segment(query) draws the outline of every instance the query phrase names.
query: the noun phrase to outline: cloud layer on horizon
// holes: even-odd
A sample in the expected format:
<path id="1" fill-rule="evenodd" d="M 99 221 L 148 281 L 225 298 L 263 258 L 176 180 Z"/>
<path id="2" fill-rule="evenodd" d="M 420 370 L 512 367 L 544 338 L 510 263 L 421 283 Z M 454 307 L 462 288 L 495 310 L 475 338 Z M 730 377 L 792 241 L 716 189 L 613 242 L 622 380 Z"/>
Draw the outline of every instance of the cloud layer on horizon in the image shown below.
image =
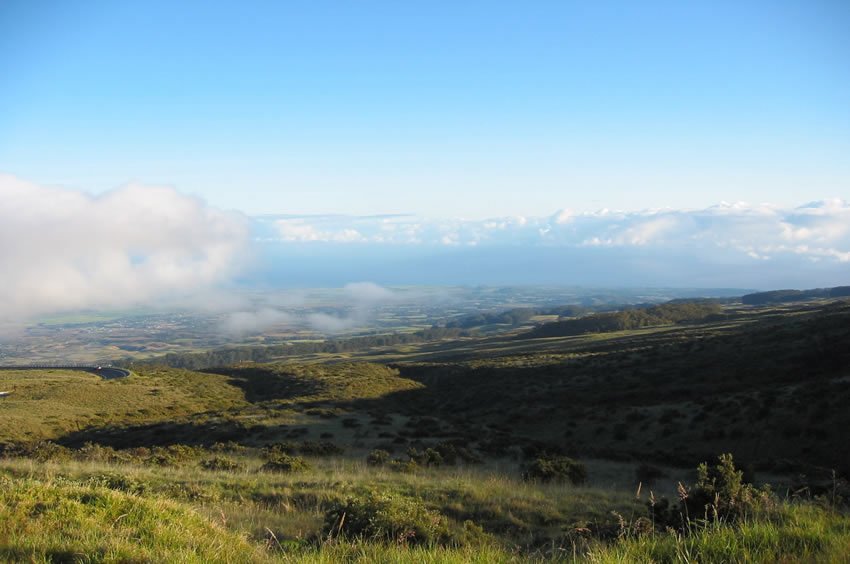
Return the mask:
<path id="1" fill-rule="evenodd" d="M 407 245 L 455 247 L 518 246 L 588 248 L 633 248 L 681 250 L 690 249 L 715 255 L 719 252 L 744 255 L 755 261 L 765 261 L 788 255 L 814 262 L 827 261 L 850 263 L 850 203 L 838 199 L 812 202 L 793 209 L 784 209 L 765 204 L 724 203 L 702 210 L 682 210 L 666 209 L 631 212 L 605 210 L 589 213 L 574 213 L 563 209 L 547 217 L 516 216 L 481 220 L 435 220 L 409 216 L 270 216 L 257 218 L 261 240 L 285 243 L 317 243 L 379 245 Z"/>
<path id="2" fill-rule="evenodd" d="M 194 293 L 227 280 L 235 273 L 250 241 L 249 220 L 240 214 L 223 212 L 207 206 L 201 200 L 183 195 L 171 188 L 129 185 L 95 197 L 73 189 L 39 186 L 8 175 L 0 175 L 0 320 L 26 317 L 48 312 L 154 304 L 158 299 L 178 293 Z"/>
<path id="3" fill-rule="evenodd" d="M 234 284 L 246 288 L 344 286 L 354 280 L 369 280 L 383 285 L 536 284 L 617 286 L 622 285 L 761 288 L 850 284 L 850 202 L 825 199 L 788 210 L 768 205 L 722 204 L 701 210 L 602 211 L 581 214 L 563 210 L 546 217 L 507 217 L 482 220 L 426 219 L 408 215 L 354 216 L 269 216 L 250 218 L 236 212 L 224 212 L 170 188 L 130 185 L 96 196 L 77 190 L 41 186 L 0 173 L 0 323 L 61 311 L 162 305 L 214 310 L 231 314 L 222 330 L 236 334 L 285 321 L 275 303 L 255 307 L 221 289 Z M 358 322 L 377 304 L 394 298 L 375 284 L 348 285 L 354 314 L 346 318 L 316 316 L 294 321 L 329 330 L 342 330 Z"/>

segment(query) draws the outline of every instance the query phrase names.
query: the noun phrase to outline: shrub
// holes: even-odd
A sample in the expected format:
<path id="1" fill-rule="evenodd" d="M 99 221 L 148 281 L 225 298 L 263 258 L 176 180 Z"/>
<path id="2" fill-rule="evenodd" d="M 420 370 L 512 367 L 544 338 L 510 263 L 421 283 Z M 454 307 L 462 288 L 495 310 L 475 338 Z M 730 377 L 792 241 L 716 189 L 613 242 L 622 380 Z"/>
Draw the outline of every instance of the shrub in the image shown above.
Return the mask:
<path id="1" fill-rule="evenodd" d="M 30 458 L 39 462 L 58 461 L 63 461 L 68 460 L 71 456 L 71 452 L 68 448 L 50 441 L 39 441 L 30 443 L 13 443 L 4 445 L 3 452 L 3 456 L 10 457 Z"/>
<path id="2" fill-rule="evenodd" d="M 262 465 L 261 470 L 265 471 L 290 473 L 294 472 L 303 471 L 309 469 L 309 464 L 302 458 L 297 456 L 293 456 L 281 453 L 277 453 L 269 457 L 268 461 Z"/>
<path id="3" fill-rule="evenodd" d="M 114 490 L 121 491 L 132 494 L 140 495 L 145 493 L 148 487 L 146 483 L 129 476 L 123 475 L 116 473 L 102 473 L 104 474 L 93 475 L 87 480 L 87 484 L 95 487 L 99 486 Z"/>
<path id="4" fill-rule="evenodd" d="M 203 450 L 198 448 L 180 444 L 176 444 L 165 447 L 154 447 L 145 462 L 149 464 L 160 466 L 178 466 L 190 459 L 195 458 L 203 454 Z"/>
<path id="5" fill-rule="evenodd" d="M 613 432 L 613 437 L 615 440 L 622 441 L 626 440 L 628 437 L 628 426 L 623 423 L 615 425 Z"/>
<path id="6" fill-rule="evenodd" d="M 475 455 L 469 448 L 445 441 L 436 445 L 434 449 L 442 458 L 443 464 L 453 466 L 460 460 L 467 463 L 477 463 L 481 462 L 480 458 Z"/>
<path id="7" fill-rule="evenodd" d="M 413 429 L 412 436 L 420 438 L 425 437 L 439 436 L 443 433 L 442 426 L 438 420 L 432 417 L 422 417 L 412 419 L 407 422 L 406 426 Z"/>
<path id="8" fill-rule="evenodd" d="M 448 541 L 448 531 L 445 519 L 441 514 L 425 507 L 421 501 L 387 493 L 370 492 L 366 495 L 351 497 L 342 502 L 337 502 L 326 512 L 324 525 L 326 534 L 348 537 L 362 538 L 402 544 L 419 544 L 444 543 Z"/>
<path id="9" fill-rule="evenodd" d="M 659 418 L 659 423 L 664 424 L 670 423 L 676 419 L 682 417 L 682 413 L 678 410 L 674 408 L 668 408 L 663 412 Z"/>
<path id="10" fill-rule="evenodd" d="M 226 442 L 220 442 L 216 443 L 212 446 L 210 450 L 217 453 L 242 454 L 248 452 L 248 448 L 245 446 L 233 441 L 228 441 Z"/>
<path id="11" fill-rule="evenodd" d="M 344 449 L 332 442 L 328 441 L 313 442 L 304 440 L 298 448 L 298 450 L 301 454 L 317 456 L 329 456 L 342 454 Z"/>
<path id="12" fill-rule="evenodd" d="M 206 470 L 217 471 L 237 471 L 243 468 L 242 464 L 230 458 L 223 456 L 214 456 L 214 457 L 201 461 L 200 466 Z"/>
<path id="13" fill-rule="evenodd" d="M 393 421 L 391 416 L 383 414 L 373 416 L 373 420 L 371 421 L 371 425 L 376 425 L 385 426 L 392 425 Z"/>
<path id="14" fill-rule="evenodd" d="M 78 460 L 104 462 L 122 462 L 131 458 L 125 454 L 120 453 L 111 447 L 89 442 L 87 442 L 73 454 Z"/>
<path id="15" fill-rule="evenodd" d="M 296 454 L 298 451 L 298 444 L 292 441 L 284 441 L 271 444 L 263 448 L 262 453 L 263 457 L 269 459 L 282 454 Z"/>
<path id="16" fill-rule="evenodd" d="M 368 454 L 366 459 L 367 465 L 374 466 L 382 466 L 386 464 L 390 461 L 390 454 L 387 450 L 375 449 Z"/>
<path id="17" fill-rule="evenodd" d="M 395 471 L 399 472 L 408 473 L 412 473 L 416 471 L 420 466 L 413 460 L 392 459 L 389 463 L 389 468 Z"/>
<path id="18" fill-rule="evenodd" d="M 660 468 L 644 463 L 638 466 L 635 471 L 635 477 L 637 482 L 649 486 L 654 485 L 657 480 L 666 476 L 666 474 Z"/>
<path id="19" fill-rule="evenodd" d="M 568 457 L 562 456 L 551 456 L 549 457 L 540 457 L 535 460 L 527 467 L 523 477 L 527 480 L 532 481 L 548 482 L 555 481 L 568 481 L 575 485 L 583 484 L 587 478 L 587 474 L 586 467 L 582 463 Z"/>
<path id="20" fill-rule="evenodd" d="M 695 487 L 682 498 L 685 507 L 692 517 L 704 515 L 708 518 L 717 518 L 733 520 L 743 517 L 766 505 L 770 498 L 770 491 L 757 489 L 743 480 L 743 472 L 736 468 L 731 454 L 723 454 L 718 457 L 718 463 L 713 466 L 703 463 L 698 466 L 698 479 Z"/>
<path id="21" fill-rule="evenodd" d="M 420 451 L 412 447 L 408 449 L 407 454 L 410 461 L 418 465 L 432 467 L 441 466 L 444 461 L 442 455 L 436 450 L 432 448 L 428 448 L 424 451 Z"/>
<path id="22" fill-rule="evenodd" d="M 533 440 L 526 443 L 521 448 L 523 456 L 527 459 L 546 458 L 554 456 L 558 456 L 564 454 L 560 446 L 540 441 Z"/>

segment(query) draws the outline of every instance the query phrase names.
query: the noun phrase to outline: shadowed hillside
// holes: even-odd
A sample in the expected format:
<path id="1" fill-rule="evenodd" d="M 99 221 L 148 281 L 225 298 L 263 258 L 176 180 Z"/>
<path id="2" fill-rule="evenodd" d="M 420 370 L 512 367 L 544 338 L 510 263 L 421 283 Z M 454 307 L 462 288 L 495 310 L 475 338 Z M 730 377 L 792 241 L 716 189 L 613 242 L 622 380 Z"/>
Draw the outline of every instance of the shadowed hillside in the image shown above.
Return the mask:
<path id="1" fill-rule="evenodd" d="M 846 406 L 850 400 L 850 304 L 838 302 L 811 308 L 765 313 L 742 322 L 722 321 L 660 331 L 627 332 L 615 339 L 568 341 L 563 353 L 551 339 L 528 340 L 529 347 L 539 343 L 540 351 L 489 357 L 469 351 L 464 361 L 394 362 L 387 366 L 364 363 L 246 365 L 209 371 L 226 376 L 230 385 L 240 389 L 252 407 L 234 407 L 225 418 L 199 414 L 186 419 L 138 426 L 94 427 L 66 435 L 62 440 L 73 445 L 93 440 L 128 446 L 172 441 L 210 444 L 218 440 L 240 440 L 260 444 L 293 432 L 316 438 L 324 434 L 353 441 L 361 448 L 381 446 L 392 448 L 450 440 L 488 456 L 516 456 L 526 449 L 545 449 L 577 455 L 691 466 L 717 452 L 732 452 L 741 461 L 763 471 L 796 471 L 819 467 L 846 470 L 850 465 L 842 431 L 850 422 Z"/>

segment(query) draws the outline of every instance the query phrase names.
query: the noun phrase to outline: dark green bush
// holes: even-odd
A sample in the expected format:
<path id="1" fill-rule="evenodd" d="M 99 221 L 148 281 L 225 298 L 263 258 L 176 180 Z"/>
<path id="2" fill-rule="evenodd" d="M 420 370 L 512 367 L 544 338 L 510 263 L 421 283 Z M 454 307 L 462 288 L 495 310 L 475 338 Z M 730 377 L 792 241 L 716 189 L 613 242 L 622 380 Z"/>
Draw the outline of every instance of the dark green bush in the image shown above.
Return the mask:
<path id="1" fill-rule="evenodd" d="M 395 471 L 407 473 L 412 473 L 419 469 L 419 465 L 413 460 L 394 459 L 389 462 L 388 467 Z"/>
<path id="2" fill-rule="evenodd" d="M 583 484 L 587 478 L 587 473 L 586 468 L 582 463 L 568 457 L 562 456 L 551 456 L 547 457 L 540 457 L 529 464 L 523 476 L 525 480 L 542 482 L 563 481 L 568 481 L 575 485 Z"/>
<path id="3" fill-rule="evenodd" d="M 480 463 L 481 461 L 479 457 L 471 451 L 468 447 L 455 444 L 447 441 L 443 441 L 432 448 L 442 457 L 443 464 L 453 466 L 460 460 L 466 463 Z"/>
<path id="4" fill-rule="evenodd" d="M 419 500 L 388 493 L 371 492 L 364 495 L 352 497 L 335 504 L 326 512 L 324 526 L 326 535 L 359 538 L 404 544 L 420 544 L 443 543 L 450 541 L 446 520 L 441 514 L 429 509 Z"/>
<path id="5" fill-rule="evenodd" d="M 375 449 L 368 454 L 366 459 L 367 465 L 374 466 L 382 466 L 386 464 L 390 461 L 390 454 L 387 450 Z"/>
<path id="6" fill-rule="evenodd" d="M 230 458 L 223 456 L 213 456 L 212 458 L 206 459 L 200 462 L 200 466 L 206 470 L 217 471 L 237 471 L 243 469 L 244 466 L 240 463 Z"/>
<path id="7" fill-rule="evenodd" d="M 118 451 L 111 447 L 89 442 L 87 442 L 80 448 L 74 452 L 74 457 L 78 460 L 115 463 L 118 462 L 128 462 L 133 461 L 133 457 L 121 451 Z"/>
<path id="8" fill-rule="evenodd" d="M 315 456 L 330 456 L 342 454 L 344 449 L 332 442 L 328 441 L 313 442 L 311 441 L 303 441 L 297 449 L 300 454 Z"/>
<path id="9" fill-rule="evenodd" d="M 138 495 L 145 493 L 149 486 L 144 482 L 131 477 L 116 473 L 104 473 L 92 476 L 88 480 L 89 484 Z"/>
<path id="10" fill-rule="evenodd" d="M 179 444 L 162 447 L 154 447 L 144 462 L 148 464 L 159 466 L 179 466 L 190 460 L 203 456 L 205 452 L 202 448 Z"/>
<path id="11" fill-rule="evenodd" d="M 646 486 L 653 486 L 657 480 L 666 476 L 665 472 L 659 468 L 648 464 L 642 463 L 636 469 L 635 474 L 636 482 L 640 483 Z"/>
<path id="12" fill-rule="evenodd" d="M 771 501 L 771 494 L 766 490 L 760 490 L 743 480 L 743 472 L 736 468 L 731 454 L 723 454 L 718 457 L 718 463 L 713 466 L 703 463 L 698 466 L 698 479 L 694 488 L 682 497 L 685 508 L 691 517 L 717 518 L 731 520 L 741 518 L 765 507 Z"/>
<path id="13" fill-rule="evenodd" d="M 284 441 L 271 444 L 263 448 L 262 453 L 263 457 L 268 459 L 281 454 L 288 454 L 292 455 L 297 454 L 299 447 L 297 443 L 293 441 Z"/>
<path id="14" fill-rule="evenodd" d="M 266 463 L 262 465 L 261 470 L 271 472 L 278 472 L 289 473 L 307 470 L 311 466 L 302 458 L 297 456 L 293 456 L 281 453 L 277 453 L 269 457 Z"/>
<path id="15" fill-rule="evenodd" d="M 71 457 L 72 451 L 61 445 L 48 441 L 39 441 L 28 443 L 11 443 L 3 445 L 3 457 L 30 458 L 39 462 L 58 461 L 63 461 L 67 460 Z"/>
<path id="16" fill-rule="evenodd" d="M 435 467 L 443 465 L 444 460 L 440 452 L 432 448 L 428 448 L 423 451 L 420 451 L 412 447 L 407 450 L 407 455 L 410 461 L 420 466 Z"/>
<path id="17" fill-rule="evenodd" d="M 218 442 L 213 445 L 210 450 L 217 453 L 240 454 L 246 453 L 249 449 L 245 446 L 233 441 L 229 441 L 225 442 Z"/>

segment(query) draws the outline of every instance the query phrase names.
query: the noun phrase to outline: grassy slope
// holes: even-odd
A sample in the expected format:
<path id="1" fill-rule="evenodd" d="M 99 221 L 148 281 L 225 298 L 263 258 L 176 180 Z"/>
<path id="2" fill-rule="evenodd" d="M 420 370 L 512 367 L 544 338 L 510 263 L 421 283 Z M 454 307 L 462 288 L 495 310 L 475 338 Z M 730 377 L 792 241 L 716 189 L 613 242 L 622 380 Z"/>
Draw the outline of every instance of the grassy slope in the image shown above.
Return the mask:
<path id="1" fill-rule="evenodd" d="M 642 513 L 641 505 L 628 493 L 596 488 L 578 488 L 566 485 L 535 485 L 483 469 L 453 468 L 424 470 L 411 474 L 394 472 L 340 459 L 311 460 L 312 470 L 290 475 L 260 472 L 261 459 L 243 458 L 244 469 L 232 472 L 200 470 L 195 461 L 173 468 L 67 461 L 59 463 L 38 463 L 27 460 L 0 460 L 0 472 L 18 489 L 30 484 L 74 484 L 134 493 L 145 499 L 179 502 L 236 533 L 247 536 L 260 544 L 274 538 L 292 548 L 308 550 L 315 539 L 322 539 L 323 514 L 332 504 L 349 496 L 375 491 L 401 498 L 420 500 L 428 507 L 443 515 L 458 538 L 464 536 L 464 521 L 471 520 L 482 528 L 480 543 L 498 545 L 509 551 L 517 547 L 533 550 L 564 542 L 565 531 L 572 527 L 609 528 L 614 521 L 609 511 L 615 510 L 626 515 Z M 101 515 L 105 527 L 110 520 Z"/>
<path id="2" fill-rule="evenodd" d="M 0 442 L 58 438 L 68 433 L 89 427 L 119 423 L 126 424 L 165 420 L 200 412 L 219 411 L 247 404 L 242 391 L 229 383 L 225 376 L 207 375 L 179 370 L 144 369 L 126 379 L 105 381 L 94 375 L 83 372 L 47 370 L 43 372 L 29 371 L 0 371 L 0 390 L 12 392 L 7 398 L 0 398 Z"/>
<path id="3" fill-rule="evenodd" d="M 316 440 L 327 432 L 356 459 L 378 444 L 403 450 L 445 439 L 464 440 L 491 459 L 495 451 L 513 457 L 532 440 L 544 440 L 572 451 L 692 464 L 704 456 L 727 450 L 757 454 L 762 463 L 778 456 L 828 463 L 843 461 L 847 421 L 850 309 L 839 305 L 820 311 L 784 311 L 761 322 L 715 324 L 565 340 L 540 340 L 533 351 L 491 357 L 467 350 L 468 360 L 388 366 L 362 363 L 251 366 L 206 373 L 150 368 L 127 380 L 105 382 L 84 373 L 0 373 L 0 389 L 15 392 L 0 402 L 0 441 L 52 437 L 75 445 L 91 439 L 127 446 L 234 439 L 255 445 L 292 438 Z M 410 475 L 369 468 L 348 458 L 312 461 L 315 469 L 296 475 L 259 473 L 260 460 L 248 457 L 239 472 L 203 472 L 193 460 L 176 469 L 67 460 L 54 464 L 0 458 L 0 558 L 50 560 L 85 554 L 90 561 L 260 561 L 271 558 L 293 561 L 498 562 L 559 555 L 570 560 L 573 548 L 596 561 L 840 561 L 850 548 L 848 518 L 808 505 L 784 504 L 779 515 L 729 527 L 708 527 L 685 538 L 662 534 L 625 538 L 611 546 L 577 536 L 580 529 L 609 530 L 615 523 L 612 509 L 630 519 L 640 515 L 641 507 L 628 490 L 531 485 L 520 481 L 516 463 L 469 469 L 424 469 Z M 407 548 L 360 542 L 313 543 L 322 530 L 323 513 L 334 500 L 373 489 L 422 502 L 443 515 L 460 536 L 468 519 L 482 530 L 466 547 Z M 705 435 L 712 428 L 725 430 L 724 436 Z"/>
<path id="4" fill-rule="evenodd" d="M 487 423 L 516 435 L 543 440 L 582 454 L 682 464 L 691 467 L 717 452 L 732 451 L 741 460 L 769 470 L 790 462 L 850 470 L 850 460 L 843 431 L 850 426 L 850 413 L 844 408 L 850 400 L 850 307 L 846 303 L 802 313 L 792 312 L 745 324 L 713 324 L 668 331 L 639 331 L 600 340 L 586 339 L 560 353 L 545 340 L 541 352 L 458 361 L 398 365 L 401 375 L 425 384 L 421 390 L 383 398 L 385 408 L 404 406 L 408 412 L 454 418 L 458 427 Z M 379 409 L 381 404 L 359 402 L 360 409 Z"/>
<path id="5" fill-rule="evenodd" d="M 57 480 L 47 481 L 0 478 L 0 560 L 15 561 L 165 562 L 261 561 L 266 559 L 259 547 L 248 542 L 242 535 L 228 531 L 183 505 L 161 498 L 140 497 L 98 486 Z"/>
<path id="6" fill-rule="evenodd" d="M 771 518 L 750 519 L 741 523 L 731 524 L 718 523 L 695 526 L 693 532 L 685 536 L 671 533 L 628 538 L 621 542 L 592 550 L 587 558 L 592 562 L 605 563 L 640 562 L 792 562 L 847 563 L 850 553 L 850 521 L 847 517 L 813 505 L 786 504 Z"/>
<path id="7" fill-rule="evenodd" d="M 341 363 L 332 365 L 303 365 L 285 364 L 227 368 L 214 372 L 200 373 L 167 368 L 141 370 L 144 378 L 168 378 L 179 389 L 196 388 L 198 406 L 196 410 L 170 410 L 149 414 L 145 418 L 119 419 L 70 430 L 57 438 L 65 444 L 78 445 L 91 441 L 122 447 L 160 445 L 179 443 L 211 445 L 216 442 L 236 440 L 250 444 L 265 444 L 295 437 L 318 439 L 322 433 L 332 433 L 336 441 L 351 445 L 359 440 L 360 426 L 368 424 L 372 417 L 365 411 L 339 407 L 352 401 L 379 401 L 381 397 L 397 393 L 409 392 L 422 387 L 420 383 L 401 377 L 397 370 L 381 365 L 365 363 Z M 357 419 L 357 426 L 347 427 L 345 419 Z M 214 402 L 220 400 L 221 407 L 215 407 Z"/>
<path id="8" fill-rule="evenodd" d="M 551 560 L 605 562 L 844 562 L 850 548 L 850 518 L 811 504 L 783 503 L 767 516 L 751 518 L 740 524 L 695 525 L 688 537 L 662 532 L 640 536 L 625 529 L 618 539 L 616 510 L 629 523 L 641 514 L 637 501 L 629 494 L 565 486 L 535 486 L 498 476 L 465 470 L 428 471 L 413 475 L 392 473 L 333 461 L 319 462 L 314 470 L 290 476 L 258 473 L 252 460 L 244 471 L 210 472 L 191 467 L 171 468 L 117 466 L 94 463 L 34 464 L 20 459 L 0 464 L 0 558 L 8 560 L 118 562 L 269 562 L 518 562 Z M 461 545 L 410 547 L 402 545 L 322 537 L 322 514 L 332 500 L 374 488 L 392 496 L 419 499 L 448 518 L 454 530 L 463 532 L 462 520 L 469 518 L 484 529 L 478 536 L 467 537 Z M 586 525 L 614 531 L 607 543 L 583 535 Z"/>
<path id="9" fill-rule="evenodd" d="M 850 454 L 845 447 L 842 430 L 850 426 L 850 412 L 843 408 L 850 400 L 850 305 L 837 304 L 824 308 L 774 311 L 762 319 L 630 332 L 601 339 L 585 336 L 579 342 L 543 339 L 536 353 L 485 356 L 475 353 L 471 360 L 396 364 L 391 367 L 366 363 L 276 364 L 217 369 L 206 374 L 168 369 L 143 371 L 139 378 L 120 383 L 125 386 L 169 379 L 160 394 L 191 394 L 183 402 L 143 395 L 124 398 L 146 404 L 136 409 L 129 405 L 113 417 L 92 418 L 67 429 L 62 439 L 70 445 L 96 440 L 122 447 L 173 442 L 204 443 L 232 440 L 261 444 L 297 436 L 314 440 L 323 435 L 362 450 L 376 447 L 406 449 L 409 444 L 458 439 L 491 455 L 515 455 L 532 441 L 541 441 L 577 455 L 692 467 L 719 452 L 732 452 L 738 460 L 763 472 L 813 471 L 813 467 L 850 469 Z M 44 412 L 30 419 L 33 426 L 56 414 Z M 24 417 L 37 414 L 24 408 Z M 108 407 L 118 410 L 120 401 Z"/>

